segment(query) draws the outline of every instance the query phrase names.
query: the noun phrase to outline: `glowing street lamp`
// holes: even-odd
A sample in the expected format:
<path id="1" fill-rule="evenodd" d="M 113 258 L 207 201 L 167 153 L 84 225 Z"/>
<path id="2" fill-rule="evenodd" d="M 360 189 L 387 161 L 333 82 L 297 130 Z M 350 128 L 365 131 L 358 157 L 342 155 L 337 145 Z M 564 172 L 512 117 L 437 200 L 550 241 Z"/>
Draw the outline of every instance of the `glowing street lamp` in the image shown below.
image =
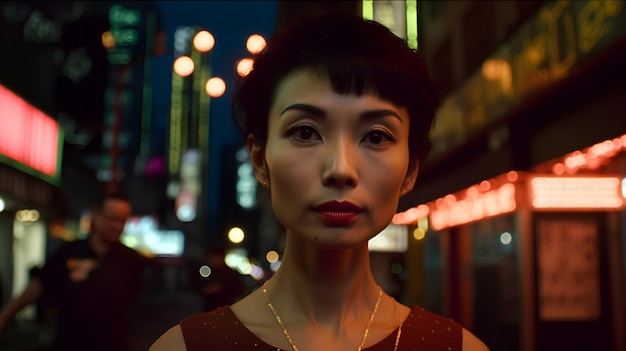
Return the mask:
<path id="1" fill-rule="evenodd" d="M 236 70 L 239 76 L 243 77 L 247 76 L 250 71 L 252 71 L 254 63 L 253 59 L 249 58 L 243 58 L 238 61 L 236 66 Z"/>
<path id="2" fill-rule="evenodd" d="M 195 66 L 193 60 L 188 56 L 179 56 L 174 62 L 174 69 L 175 73 L 182 77 L 186 77 L 192 74 L 194 70 Z"/>
<path id="3" fill-rule="evenodd" d="M 198 32 L 193 39 L 193 44 L 196 49 L 200 52 L 207 52 L 211 50 L 215 44 L 215 40 L 212 34 L 207 31 L 203 30 Z"/>
<path id="4" fill-rule="evenodd" d="M 228 235 L 229 240 L 233 243 L 236 244 L 243 242 L 245 235 L 244 231 L 240 228 L 238 227 L 234 227 L 229 230 Z"/>
<path id="5" fill-rule="evenodd" d="M 214 98 L 215 98 L 219 97 L 223 95 L 226 89 L 226 86 L 225 81 L 218 77 L 213 77 L 207 81 L 205 88 L 208 95 Z"/>
<path id="6" fill-rule="evenodd" d="M 256 54 L 261 52 L 265 47 L 266 45 L 266 41 L 263 37 L 263 36 L 257 34 L 253 34 L 248 37 L 246 44 L 246 47 L 248 51 L 252 54 Z"/>

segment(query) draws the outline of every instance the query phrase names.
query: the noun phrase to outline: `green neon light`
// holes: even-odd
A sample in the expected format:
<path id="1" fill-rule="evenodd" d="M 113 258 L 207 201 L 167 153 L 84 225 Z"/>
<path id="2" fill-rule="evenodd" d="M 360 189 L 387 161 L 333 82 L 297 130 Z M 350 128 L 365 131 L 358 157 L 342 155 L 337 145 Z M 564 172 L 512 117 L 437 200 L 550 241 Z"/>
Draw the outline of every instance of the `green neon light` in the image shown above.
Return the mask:
<path id="1" fill-rule="evenodd" d="M 144 60 L 144 78 L 142 102 L 141 119 L 140 149 L 139 154 L 146 157 L 150 156 L 151 142 L 150 144 L 152 117 L 152 97 L 153 93 L 152 68 L 152 55 L 148 54 L 153 46 L 156 27 L 155 13 L 151 12 L 147 14 L 146 21 L 146 31 L 145 50 L 146 54 Z"/>
<path id="2" fill-rule="evenodd" d="M 414 49 L 418 49 L 418 35 L 417 4 L 417 0 L 406 0 L 406 12 L 407 40 L 408 46 Z"/>
<path id="3" fill-rule="evenodd" d="M 373 0 L 362 0 L 362 15 L 364 19 L 373 20 L 374 16 L 374 11 Z"/>

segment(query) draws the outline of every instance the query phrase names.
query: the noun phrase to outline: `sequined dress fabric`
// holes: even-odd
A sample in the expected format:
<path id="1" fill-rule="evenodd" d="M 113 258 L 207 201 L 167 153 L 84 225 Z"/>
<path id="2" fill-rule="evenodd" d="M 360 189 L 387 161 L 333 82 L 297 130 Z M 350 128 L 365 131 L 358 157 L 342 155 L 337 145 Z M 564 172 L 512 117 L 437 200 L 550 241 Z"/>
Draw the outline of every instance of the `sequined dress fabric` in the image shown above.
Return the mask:
<path id="1" fill-rule="evenodd" d="M 193 315 L 185 319 L 180 323 L 188 351 L 224 350 L 237 351 L 273 351 L 282 350 L 266 343 L 257 337 L 241 323 L 233 313 L 229 306 L 225 306 L 212 311 Z M 462 327 L 454 321 L 428 311 L 418 306 L 411 306 L 411 312 L 402 324 L 401 337 L 397 351 L 460 351 L 462 344 Z M 363 349 L 369 351 L 393 351 L 397 333 L 397 329 L 379 343 Z"/>

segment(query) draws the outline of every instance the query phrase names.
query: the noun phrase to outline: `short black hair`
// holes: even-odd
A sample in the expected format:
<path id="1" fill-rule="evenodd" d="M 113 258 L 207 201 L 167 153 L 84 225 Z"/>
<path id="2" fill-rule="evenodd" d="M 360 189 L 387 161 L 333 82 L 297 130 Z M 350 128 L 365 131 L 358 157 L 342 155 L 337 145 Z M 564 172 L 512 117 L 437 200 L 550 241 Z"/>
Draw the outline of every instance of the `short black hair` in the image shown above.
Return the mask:
<path id="1" fill-rule="evenodd" d="M 262 52 L 254 57 L 254 68 L 247 76 L 238 78 L 233 89 L 231 105 L 234 120 L 244 137 L 252 133 L 264 145 L 267 140 L 268 114 L 276 89 L 283 79 L 296 70 L 306 68 L 327 75 L 336 93 L 361 95 L 370 93 L 399 106 L 407 108 L 410 118 L 409 151 L 412 159 L 421 160 L 426 157 L 431 145 L 430 134 L 435 112 L 439 105 L 439 97 L 436 85 L 432 79 L 423 56 L 416 50 L 410 48 L 406 42 L 380 23 L 340 12 L 330 12 L 300 18 L 294 23 L 284 27 L 273 35 Z"/>
<path id="2" fill-rule="evenodd" d="M 104 206 L 107 201 L 112 200 L 117 200 L 126 202 L 132 205 L 130 198 L 124 193 L 120 191 L 106 191 L 101 193 L 94 203 L 92 207 L 96 210 L 101 210 Z"/>

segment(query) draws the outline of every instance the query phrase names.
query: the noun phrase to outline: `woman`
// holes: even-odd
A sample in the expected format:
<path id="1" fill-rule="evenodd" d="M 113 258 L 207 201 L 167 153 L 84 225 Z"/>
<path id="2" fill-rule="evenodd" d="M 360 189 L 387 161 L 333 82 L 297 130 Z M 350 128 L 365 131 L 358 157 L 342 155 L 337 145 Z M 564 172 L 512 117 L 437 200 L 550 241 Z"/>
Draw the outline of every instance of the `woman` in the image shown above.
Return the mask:
<path id="1" fill-rule="evenodd" d="M 262 287 L 233 305 L 187 318 L 169 330 L 152 345 L 151 350 L 385 350 L 488 350 L 480 340 L 456 323 L 415 306 L 404 306 L 381 290 L 371 274 L 367 242 L 390 223 L 400 197 L 412 189 L 422 160 L 429 149 L 429 132 L 438 100 L 423 58 L 382 25 L 355 17 L 340 15 L 326 15 L 296 24 L 278 33 L 256 59 L 253 71 L 241 81 L 233 97 L 234 117 L 247 139 L 250 159 L 259 183 L 269 189 L 274 212 L 287 231 L 281 268 Z"/>

